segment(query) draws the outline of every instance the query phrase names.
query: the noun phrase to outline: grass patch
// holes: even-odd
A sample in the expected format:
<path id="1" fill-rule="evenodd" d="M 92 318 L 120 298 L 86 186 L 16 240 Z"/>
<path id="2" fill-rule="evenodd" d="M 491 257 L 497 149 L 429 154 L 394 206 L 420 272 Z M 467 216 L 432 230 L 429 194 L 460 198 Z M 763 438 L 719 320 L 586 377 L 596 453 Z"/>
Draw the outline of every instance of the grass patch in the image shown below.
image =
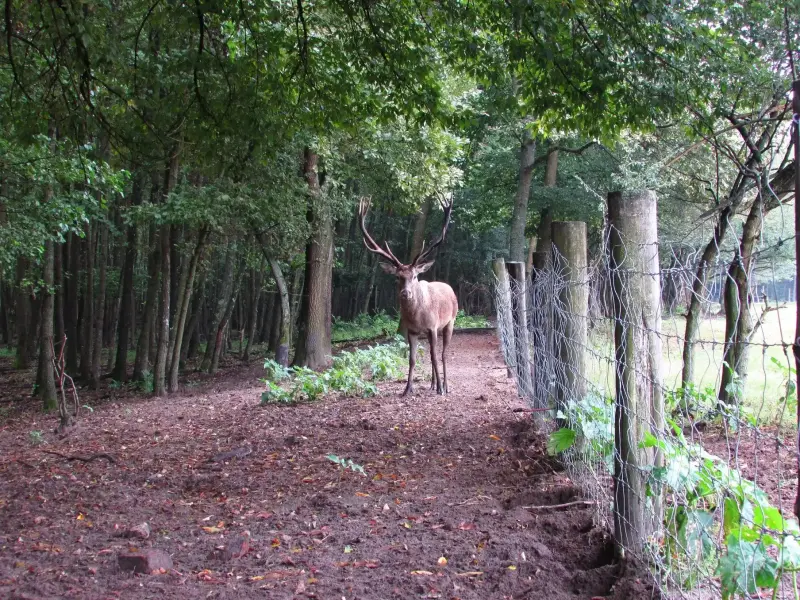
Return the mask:
<path id="1" fill-rule="evenodd" d="M 794 333 L 795 304 L 788 305 L 767 315 L 763 324 L 753 338 L 748 357 L 748 370 L 743 391 L 743 407 L 761 425 L 791 425 L 795 421 L 796 391 L 787 397 L 786 388 L 789 367 L 794 367 L 790 349 L 783 344 L 791 344 Z M 718 390 L 723 366 L 725 319 L 720 316 L 708 316 L 701 321 L 695 353 L 695 375 L 694 388 L 707 394 L 707 390 Z M 587 377 L 600 393 L 612 394 L 614 389 L 613 323 L 609 320 L 597 324 L 589 333 L 590 350 L 587 357 Z M 662 320 L 662 358 L 661 367 L 665 390 L 674 390 L 680 387 L 683 364 L 683 339 L 685 331 L 685 317 L 673 316 Z"/>
<path id="2" fill-rule="evenodd" d="M 367 314 L 361 314 L 351 321 L 346 321 L 334 317 L 332 325 L 332 339 L 334 343 L 346 341 L 368 340 L 383 336 L 387 337 L 397 333 L 399 325 L 399 316 L 390 315 L 383 311 L 373 315 Z M 468 328 L 479 328 L 488 327 L 489 323 L 486 317 L 479 315 L 466 315 L 463 310 L 459 310 L 456 318 L 455 329 Z"/>

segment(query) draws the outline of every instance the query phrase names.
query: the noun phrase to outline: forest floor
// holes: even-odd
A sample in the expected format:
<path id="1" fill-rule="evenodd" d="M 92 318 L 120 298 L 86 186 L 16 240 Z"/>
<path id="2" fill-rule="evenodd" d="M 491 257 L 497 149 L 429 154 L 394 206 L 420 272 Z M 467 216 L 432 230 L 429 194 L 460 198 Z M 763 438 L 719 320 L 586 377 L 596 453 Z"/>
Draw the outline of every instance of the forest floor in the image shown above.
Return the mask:
<path id="1" fill-rule="evenodd" d="M 399 398 L 402 382 L 382 384 L 378 398 L 328 397 L 314 404 L 260 407 L 260 364 L 228 369 L 168 399 L 137 398 L 118 390 L 104 390 L 81 398 L 96 405 L 63 440 L 52 433 L 57 418 L 30 409 L 5 413 L 0 435 L 0 598 L 333 598 L 337 599 L 430 598 L 651 598 L 647 577 L 620 579 L 607 532 L 594 526 L 592 507 L 580 503 L 551 508 L 580 498 L 580 492 L 544 451 L 544 436 L 534 430 L 509 380 L 494 336 L 485 333 L 455 335 L 450 360 L 451 394 L 435 396 L 421 380 L 415 397 Z M 157 549 L 169 555 L 173 565 L 159 574 L 133 575 L 119 569 L 120 554 Z M 353 459 L 367 474 L 338 469 L 328 454 Z M 217 454 L 238 449 L 241 456 L 224 460 Z M 8 365 L 3 365 L 3 380 L 11 380 Z M 96 457 L 88 463 L 64 457 Z"/>

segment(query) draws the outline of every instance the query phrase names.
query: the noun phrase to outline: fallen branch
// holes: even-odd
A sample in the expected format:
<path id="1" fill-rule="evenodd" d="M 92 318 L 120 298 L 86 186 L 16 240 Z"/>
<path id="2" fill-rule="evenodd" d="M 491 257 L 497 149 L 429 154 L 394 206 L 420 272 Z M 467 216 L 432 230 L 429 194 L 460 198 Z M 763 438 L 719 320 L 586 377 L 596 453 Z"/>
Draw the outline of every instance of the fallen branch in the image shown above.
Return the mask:
<path id="1" fill-rule="evenodd" d="M 47 450 L 42 450 L 42 452 L 60 457 L 69 461 L 78 461 L 86 463 L 99 459 L 107 459 L 111 464 L 116 464 L 114 457 L 106 453 L 99 453 L 86 457 L 74 455 L 66 455 L 59 452 Z"/>
<path id="2" fill-rule="evenodd" d="M 529 510 L 561 509 L 570 507 L 583 505 L 587 506 L 592 505 L 596 505 L 597 503 L 591 500 L 579 500 L 561 504 L 549 505 L 542 505 L 522 506 L 521 508 Z"/>
<path id="3" fill-rule="evenodd" d="M 512 412 L 517 413 L 525 413 L 544 412 L 553 411 L 557 409 L 554 407 L 546 407 L 542 408 L 516 408 L 512 409 Z"/>

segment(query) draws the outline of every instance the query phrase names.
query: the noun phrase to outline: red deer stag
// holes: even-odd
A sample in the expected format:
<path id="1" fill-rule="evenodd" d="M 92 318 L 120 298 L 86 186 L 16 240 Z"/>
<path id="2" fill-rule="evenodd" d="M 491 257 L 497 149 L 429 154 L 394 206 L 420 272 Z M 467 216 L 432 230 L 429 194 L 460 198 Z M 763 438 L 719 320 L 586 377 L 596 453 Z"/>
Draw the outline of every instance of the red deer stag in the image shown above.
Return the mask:
<path id="1" fill-rule="evenodd" d="M 450 220 L 452 203 L 444 206 L 444 223 L 441 236 L 425 250 L 424 243 L 422 249 L 409 265 L 402 264 L 393 254 L 388 244 L 384 242 L 385 250 L 376 243 L 366 229 L 365 220 L 369 205 L 369 199 L 363 198 L 359 205 L 359 222 L 366 248 L 386 261 L 380 263 L 384 271 L 397 277 L 401 316 L 400 329 L 405 332 L 410 348 L 407 385 L 401 397 L 413 393 L 413 379 L 419 335 L 427 336 L 430 346 L 432 369 L 431 389 L 443 394 L 448 393 L 446 361 L 446 353 L 452 334 L 458 307 L 456 295 L 450 286 L 442 282 L 418 281 L 418 275 L 428 270 L 433 264 L 432 253 L 444 240 Z M 436 352 L 438 338 L 441 334 L 442 340 L 442 377 L 440 377 Z"/>

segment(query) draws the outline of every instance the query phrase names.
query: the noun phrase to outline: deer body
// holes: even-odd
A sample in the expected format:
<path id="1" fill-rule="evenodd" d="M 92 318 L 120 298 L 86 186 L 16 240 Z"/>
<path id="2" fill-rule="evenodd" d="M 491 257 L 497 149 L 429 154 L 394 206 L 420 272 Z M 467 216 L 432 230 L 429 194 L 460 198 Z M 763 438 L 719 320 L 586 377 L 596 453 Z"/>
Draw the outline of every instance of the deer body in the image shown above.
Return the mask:
<path id="1" fill-rule="evenodd" d="M 442 282 L 418 281 L 418 275 L 426 271 L 433 265 L 433 261 L 429 259 L 433 250 L 443 241 L 449 223 L 452 204 L 445 207 L 445 219 L 442 234 L 427 250 L 423 250 L 408 266 L 402 263 L 393 255 L 387 243 L 385 251 L 373 240 L 366 230 L 365 218 L 369 203 L 363 199 L 359 208 L 360 224 L 367 249 L 389 262 L 380 262 L 383 270 L 397 277 L 398 289 L 400 300 L 400 330 L 404 332 L 410 348 L 407 384 L 402 396 L 413 393 L 413 378 L 418 340 L 421 335 L 429 340 L 432 366 L 431 390 L 436 390 L 440 395 L 448 392 L 447 382 L 446 353 L 452 334 L 458 309 L 457 299 L 452 287 Z M 437 343 L 440 335 L 442 339 L 442 372 L 441 377 L 438 368 Z"/>

